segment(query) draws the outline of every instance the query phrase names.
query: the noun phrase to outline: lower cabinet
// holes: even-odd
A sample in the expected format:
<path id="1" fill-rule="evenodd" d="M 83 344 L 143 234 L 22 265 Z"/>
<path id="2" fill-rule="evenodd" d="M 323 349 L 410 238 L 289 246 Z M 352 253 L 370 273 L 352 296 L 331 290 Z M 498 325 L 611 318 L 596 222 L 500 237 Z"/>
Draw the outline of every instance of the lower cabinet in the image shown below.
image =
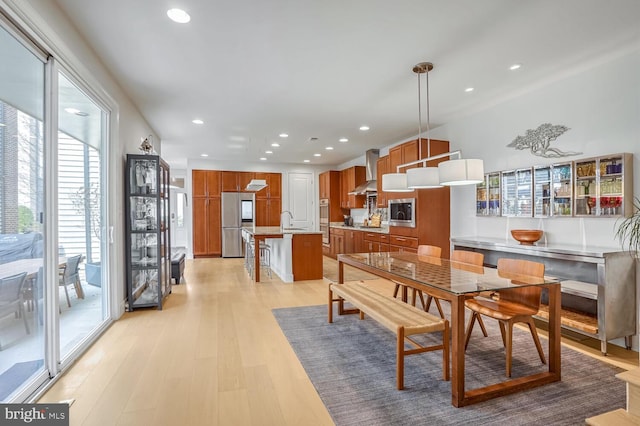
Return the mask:
<path id="1" fill-rule="evenodd" d="M 402 252 L 417 253 L 418 243 L 418 239 L 413 237 L 400 236 L 394 235 L 389 235 L 389 251 L 394 252 Z"/>
<path id="2" fill-rule="evenodd" d="M 335 258 L 339 254 L 345 253 L 344 234 L 344 230 L 337 228 L 331 228 L 330 233 L 330 238 L 331 256 Z"/>

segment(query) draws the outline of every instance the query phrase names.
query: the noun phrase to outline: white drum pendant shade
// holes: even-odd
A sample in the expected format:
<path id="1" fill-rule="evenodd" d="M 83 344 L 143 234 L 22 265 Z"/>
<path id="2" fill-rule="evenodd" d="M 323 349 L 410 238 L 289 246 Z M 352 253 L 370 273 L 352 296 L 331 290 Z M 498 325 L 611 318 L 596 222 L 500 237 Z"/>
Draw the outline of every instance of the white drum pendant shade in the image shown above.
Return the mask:
<path id="1" fill-rule="evenodd" d="M 484 172 L 483 161 L 479 159 L 458 159 L 441 162 L 438 166 L 438 169 L 440 177 L 440 183 L 443 185 L 452 186 L 476 184 L 484 181 Z"/>
<path id="2" fill-rule="evenodd" d="M 409 169 L 406 171 L 407 179 L 407 187 L 411 189 L 425 189 L 438 188 L 442 187 L 439 177 L 439 172 L 437 167 L 422 167 L 418 168 Z"/>
<path id="3" fill-rule="evenodd" d="M 409 192 L 413 190 L 407 187 L 407 175 L 403 173 L 389 173 L 387 174 L 383 174 L 382 179 L 382 190 L 385 192 Z"/>

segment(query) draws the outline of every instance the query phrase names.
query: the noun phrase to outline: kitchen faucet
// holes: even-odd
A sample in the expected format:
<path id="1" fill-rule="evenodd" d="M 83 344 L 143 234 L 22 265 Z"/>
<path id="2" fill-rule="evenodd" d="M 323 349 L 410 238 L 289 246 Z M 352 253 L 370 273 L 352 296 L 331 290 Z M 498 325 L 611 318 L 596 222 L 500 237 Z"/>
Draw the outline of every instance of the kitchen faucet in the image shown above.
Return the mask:
<path id="1" fill-rule="evenodd" d="M 281 218 L 284 213 L 287 213 L 289 216 L 291 221 L 292 219 L 293 221 L 293 215 L 289 210 L 285 210 L 281 212 Z M 284 226 L 284 224 L 281 219 L 281 228 L 285 227 Z"/>

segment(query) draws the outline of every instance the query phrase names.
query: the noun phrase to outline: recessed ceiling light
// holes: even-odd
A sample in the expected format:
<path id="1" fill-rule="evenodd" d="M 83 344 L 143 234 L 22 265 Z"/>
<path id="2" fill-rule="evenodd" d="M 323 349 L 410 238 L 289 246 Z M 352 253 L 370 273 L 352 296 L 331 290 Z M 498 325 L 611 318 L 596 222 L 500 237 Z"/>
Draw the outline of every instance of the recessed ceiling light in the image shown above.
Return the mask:
<path id="1" fill-rule="evenodd" d="M 281 145 L 277 143 L 272 143 L 271 146 L 274 147 L 278 147 Z"/>
<path id="2" fill-rule="evenodd" d="M 199 155 L 202 157 L 208 157 L 208 154 L 204 153 Z"/>
<path id="3" fill-rule="evenodd" d="M 359 130 L 364 131 L 366 131 L 370 129 L 370 127 L 368 126 L 364 125 L 360 127 Z"/>
<path id="4" fill-rule="evenodd" d="M 311 161 L 307 159 L 306 159 L 302 161 L 305 163 L 309 163 Z"/>
<path id="5" fill-rule="evenodd" d="M 313 155 L 316 157 L 320 157 L 322 155 L 319 153 L 314 153 Z"/>
<path id="6" fill-rule="evenodd" d="M 280 136 L 279 137 L 283 138 L 287 138 L 289 135 L 286 133 L 282 133 L 278 135 Z"/>
<path id="7" fill-rule="evenodd" d="M 0 127 L 5 127 L 6 125 L 4 123 L 0 123 Z"/>
<path id="8" fill-rule="evenodd" d="M 273 154 L 273 151 L 269 150 L 265 151 L 266 154 Z"/>
<path id="9" fill-rule="evenodd" d="M 191 19 L 189 14 L 188 13 L 181 9 L 173 8 L 174 9 L 169 9 L 167 12 L 167 16 L 173 21 L 177 23 L 188 23 Z"/>
<path id="10" fill-rule="evenodd" d="M 474 88 L 473 87 L 469 87 L 465 89 L 465 92 L 470 92 L 474 91 Z"/>
<path id="11" fill-rule="evenodd" d="M 520 68 L 521 68 L 522 65 L 520 64 L 514 64 L 509 67 L 510 70 L 516 70 Z"/>
<path id="12" fill-rule="evenodd" d="M 192 119 L 192 123 L 200 125 L 204 123 L 204 121 L 200 119 L 194 119 L 193 121 Z"/>
<path id="13" fill-rule="evenodd" d="M 335 149 L 331 146 L 328 146 L 324 149 L 328 150 L 332 150 Z"/>
<path id="14" fill-rule="evenodd" d="M 268 159 L 265 157 L 261 157 L 260 159 L 261 161 L 265 161 Z"/>
<path id="15" fill-rule="evenodd" d="M 340 137 L 339 142 L 345 143 L 343 142 L 348 142 L 348 139 L 346 138 L 341 138 Z M 361 128 L 361 130 L 366 130 L 362 128 Z"/>

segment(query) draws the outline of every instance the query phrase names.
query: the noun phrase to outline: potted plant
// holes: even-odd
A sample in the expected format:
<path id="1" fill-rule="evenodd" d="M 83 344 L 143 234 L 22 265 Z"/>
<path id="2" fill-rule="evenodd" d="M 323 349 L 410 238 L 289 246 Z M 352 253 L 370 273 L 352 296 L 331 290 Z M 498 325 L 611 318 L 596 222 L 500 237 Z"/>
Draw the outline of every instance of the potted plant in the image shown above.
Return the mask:
<path id="1" fill-rule="evenodd" d="M 71 197 L 73 205 L 79 215 L 83 215 L 88 222 L 92 233 L 98 240 L 101 240 L 100 191 L 98 183 L 92 183 L 87 187 L 80 187 Z M 88 256 L 85 269 L 86 282 L 91 285 L 101 287 L 101 264 L 99 261 L 95 262 Z M 87 241 L 87 246 L 90 246 L 91 242 Z"/>
<path id="2" fill-rule="evenodd" d="M 637 257 L 640 255 L 640 200 L 637 196 L 635 199 L 633 213 L 631 216 L 626 218 L 621 222 L 616 231 L 616 236 L 620 241 L 623 248 L 627 250 L 632 254 Z"/>

